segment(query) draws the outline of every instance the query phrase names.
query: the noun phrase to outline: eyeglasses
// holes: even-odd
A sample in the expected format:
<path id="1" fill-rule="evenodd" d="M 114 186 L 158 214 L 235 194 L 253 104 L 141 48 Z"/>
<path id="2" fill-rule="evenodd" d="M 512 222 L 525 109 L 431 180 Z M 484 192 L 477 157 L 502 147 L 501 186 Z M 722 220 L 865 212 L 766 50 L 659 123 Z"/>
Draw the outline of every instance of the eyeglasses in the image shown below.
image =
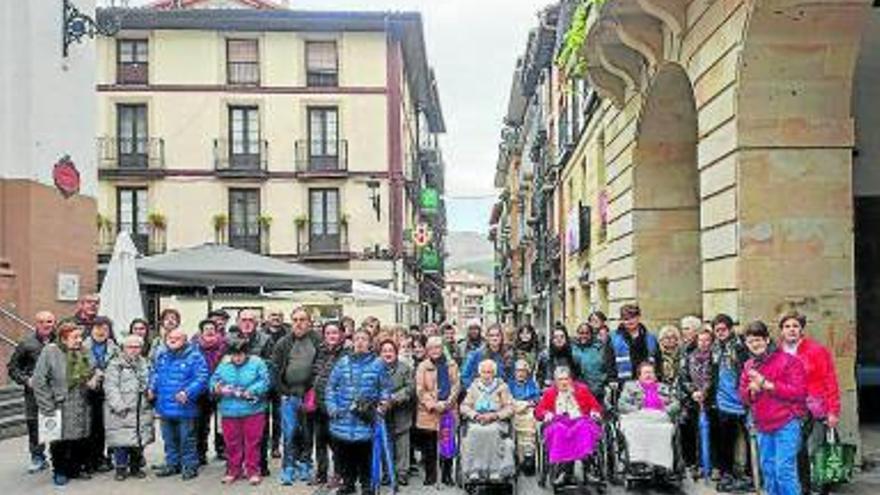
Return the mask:
<path id="1" fill-rule="evenodd" d="M 127 344 L 123 347 L 132 349 L 135 348 L 140 348 L 143 346 L 139 344 Z"/>
<path id="2" fill-rule="evenodd" d="M 240 321 L 248 321 L 252 322 L 255 321 L 255 318 L 248 317 L 246 318 L 239 318 Z"/>

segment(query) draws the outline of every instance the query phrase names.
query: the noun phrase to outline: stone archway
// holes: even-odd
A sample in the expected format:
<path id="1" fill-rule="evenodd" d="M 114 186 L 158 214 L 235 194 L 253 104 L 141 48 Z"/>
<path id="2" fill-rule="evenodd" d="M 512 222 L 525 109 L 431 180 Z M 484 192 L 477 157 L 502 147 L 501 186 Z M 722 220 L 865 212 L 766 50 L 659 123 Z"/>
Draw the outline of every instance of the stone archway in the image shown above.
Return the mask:
<path id="1" fill-rule="evenodd" d="M 736 118 L 736 141 L 739 311 L 741 318 L 759 318 L 774 323 L 780 312 L 792 306 L 801 310 L 811 319 L 807 329 L 834 351 L 843 393 L 845 431 L 852 436 L 856 423 L 854 371 L 856 345 L 853 252 L 853 185 L 852 176 L 854 137 L 851 97 L 859 43 L 872 0 L 851 0 L 835 2 L 777 1 L 752 2 L 744 34 L 737 77 Z"/>
<path id="2" fill-rule="evenodd" d="M 650 325 L 675 322 L 684 315 L 701 313 L 700 215 L 699 176 L 697 165 L 697 115 L 692 85 L 684 69 L 676 63 L 665 63 L 658 68 L 646 95 L 639 119 L 633 158 L 633 220 L 636 296 Z"/>

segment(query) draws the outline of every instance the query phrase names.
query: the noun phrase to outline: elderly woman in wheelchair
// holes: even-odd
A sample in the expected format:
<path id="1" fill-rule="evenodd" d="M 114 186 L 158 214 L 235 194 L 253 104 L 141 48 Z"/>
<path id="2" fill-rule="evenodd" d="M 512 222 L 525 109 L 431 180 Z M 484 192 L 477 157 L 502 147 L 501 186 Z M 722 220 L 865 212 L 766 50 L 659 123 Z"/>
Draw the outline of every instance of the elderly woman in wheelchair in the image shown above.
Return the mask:
<path id="1" fill-rule="evenodd" d="M 568 367 L 557 367 L 554 373 L 554 384 L 545 391 L 535 410 L 535 417 L 543 423 L 542 432 L 545 443 L 549 463 L 557 468 L 554 484 L 561 485 L 572 482 L 575 461 L 582 461 L 593 454 L 602 436 L 602 428 L 599 424 L 602 416 L 602 408 L 587 386 L 574 380 Z"/>
<path id="2" fill-rule="evenodd" d="M 672 388 L 658 381 L 654 365 L 649 362 L 643 362 L 637 368 L 637 380 L 627 381 L 620 394 L 618 405 L 620 416 L 620 428 L 626 441 L 626 447 L 629 465 L 638 464 L 650 467 L 660 467 L 672 472 L 676 465 L 675 440 L 676 419 L 680 406 Z"/>
<path id="3" fill-rule="evenodd" d="M 479 378 L 472 383 L 460 408 L 464 421 L 462 436 L 462 473 L 466 483 L 487 482 L 499 482 L 515 475 L 515 466 L 513 456 L 514 445 L 511 432 L 510 420 L 514 413 L 513 399 L 506 383 L 496 376 L 497 366 L 493 360 L 484 360 L 479 365 Z"/>

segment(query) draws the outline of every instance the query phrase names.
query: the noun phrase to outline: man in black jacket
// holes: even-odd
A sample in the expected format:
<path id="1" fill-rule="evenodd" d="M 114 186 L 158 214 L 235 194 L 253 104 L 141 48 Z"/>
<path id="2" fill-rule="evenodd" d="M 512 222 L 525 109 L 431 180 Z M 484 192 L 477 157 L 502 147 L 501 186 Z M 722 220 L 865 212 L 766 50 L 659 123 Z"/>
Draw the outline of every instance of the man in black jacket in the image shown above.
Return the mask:
<path id="1" fill-rule="evenodd" d="M 48 465 L 45 455 L 45 445 L 40 443 L 38 437 L 38 411 L 31 381 L 32 374 L 38 358 L 45 344 L 54 340 L 55 317 L 51 312 L 41 311 L 35 315 L 35 331 L 23 339 L 16 348 L 8 363 L 8 375 L 16 383 L 24 387 L 26 420 L 28 434 L 31 463 L 28 472 L 34 473 L 44 470 Z"/>
<path id="2" fill-rule="evenodd" d="M 284 322 L 284 316 L 282 311 L 278 310 L 271 310 L 268 314 L 266 319 L 261 329 L 261 333 L 269 337 L 270 358 L 275 346 L 282 338 L 288 335 L 291 331 L 290 325 Z M 276 388 L 273 384 L 268 395 L 270 408 L 270 413 L 268 417 L 271 419 L 271 454 L 273 458 L 280 458 L 280 440 L 281 436 L 280 403 L 280 396 L 277 392 Z M 271 367 L 271 358 L 266 363 Z"/>

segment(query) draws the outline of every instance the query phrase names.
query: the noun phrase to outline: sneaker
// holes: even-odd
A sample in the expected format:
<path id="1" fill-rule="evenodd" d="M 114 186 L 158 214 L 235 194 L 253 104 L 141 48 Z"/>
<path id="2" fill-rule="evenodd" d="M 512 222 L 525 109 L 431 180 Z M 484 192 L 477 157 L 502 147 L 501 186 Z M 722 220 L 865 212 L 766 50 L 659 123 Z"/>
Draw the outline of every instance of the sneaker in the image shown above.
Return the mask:
<path id="1" fill-rule="evenodd" d="M 69 480 L 67 476 L 66 476 L 62 474 L 57 473 L 53 474 L 53 484 L 56 486 L 63 486 L 67 484 Z"/>
<path id="2" fill-rule="evenodd" d="M 234 476 L 230 475 L 225 475 L 221 480 L 221 484 L 228 485 L 233 483 L 238 479 Z"/>
<path id="3" fill-rule="evenodd" d="M 721 477 L 720 481 L 716 485 L 716 491 L 720 493 L 727 493 L 731 492 L 734 482 L 735 481 L 733 477 L 727 474 L 726 474 Z"/>
<path id="4" fill-rule="evenodd" d="M 342 486 L 342 481 L 340 477 L 335 475 L 330 477 L 326 484 L 326 489 L 331 490 L 336 489 Z"/>
<path id="5" fill-rule="evenodd" d="M 187 468 L 183 470 L 182 475 L 181 477 L 183 481 L 186 481 L 191 480 L 197 477 L 198 477 L 198 469 L 194 468 Z"/>
<path id="6" fill-rule="evenodd" d="M 338 489 L 335 493 L 335 495 L 352 495 L 356 493 L 356 489 L 355 489 L 354 485 L 344 485 Z"/>
<path id="7" fill-rule="evenodd" d="M 130 471 L 129 476 L 136 479 L 143 479 L 147 476 L 145 472 L 139 467 L 133 467 Z"/>
<path id="8" fill-rule="evenodd" d="M 48 467 L 48 462 L 44 457 L 40 457 L 34 456 L 32 459 L 30 464 L 28 468 L 28 474 L 34 474 L 40 472 L 44 470 Z"/>
<path id="9" fill-rule="evenodd" d="M 250 477 L 248 481 L 250 485 L 255 486 L 259 485 L 261 483 L 262 479 L 260 476 L 256 475 Z"/>
<path id="10" fill-rule="evenodd" d="M 501 477 L 500 473 L 496 472 L 493 472 L 489 474 L 489 481 L 494 482 L 499 482 L 501 481 Z"/>
<path id="11" fill-rule="evenodd" d="M 313 469 L 311 463 L 302 462 L 304 463 L 299 463 L 298 478 L 301 481 L 308 481 L 312 479 L 313 475 Z"/>
<path id="12" fill-rule="evenodd" d="M 271 456 L 273 459 L 277 459 L 281 458 L 281 453 L 279 449 L 277 448 L 271 450 Z"/>
<path id="13" fill-rule="evenodd" d="M 473 483 L 479 481 L 480 477 L 478 472 L 472 472 L 472 473 L 468 475 L 468 481 Z"/>
<path id="14" fill-rule="evenodd" d="M 118 467 L 117 466 L 116 471 L 114 478 L 117 481 L 124 481 L 127 479 L 128 475 L 128 469 L 125 467 Z"/>
<path id="15" fill-rule="evenodd" d="M 156 472 L 156 476 L 160 478 L 168 477 L 180 474 L 181 472 L 180 467 L 170 466 L 163 466 Z"/>
<path id="16" fill-rule="evenodd" d="M 96 467 L 96 471 L 99 473 L 106 473 L 111 471 L 114 469 L 109 459 L 103 458 Z"/>
<path id="17" fill-rule="evenodd" d="M 279 478 L 280 485 L 288 486 L 293 485 L 295 477 L 295 471 L 293 467 L 286 467 L 282 469 L 282 472 Z"/>

